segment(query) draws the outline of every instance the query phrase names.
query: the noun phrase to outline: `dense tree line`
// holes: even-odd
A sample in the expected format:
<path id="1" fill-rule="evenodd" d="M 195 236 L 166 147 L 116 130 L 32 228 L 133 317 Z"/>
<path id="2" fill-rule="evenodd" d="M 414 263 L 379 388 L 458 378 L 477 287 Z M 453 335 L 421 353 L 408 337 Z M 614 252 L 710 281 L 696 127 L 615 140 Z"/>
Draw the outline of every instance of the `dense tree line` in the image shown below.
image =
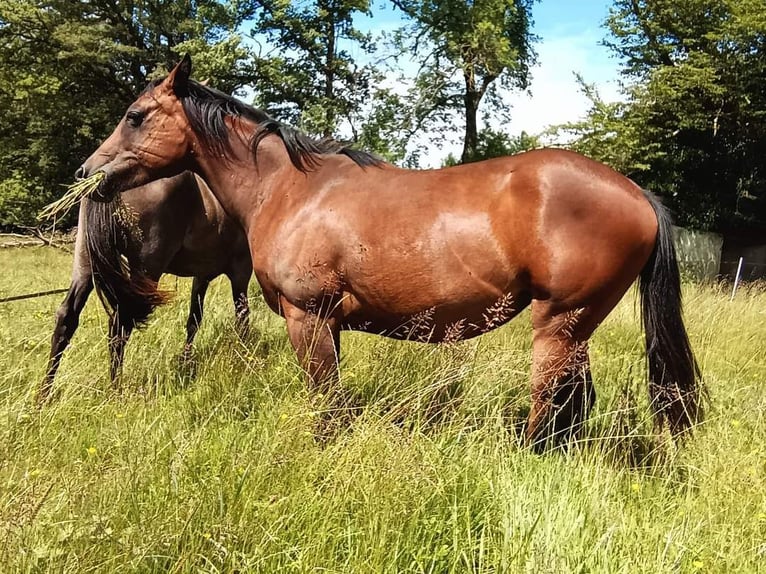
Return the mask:
<path id="1" fill-rule="evenodd" d="M 199 75 L 212 77 L 221 89 L 233 90 L 247 83 L 251 77 L 249 54 L 236 31 L 243 22 L 254 14 L 255 3 L 243 0 L 234 0 L 224 3 L 213 0 L 175 1 L 119 0 L 0 0 L 0 126 L 0 226 L 33 224 L 35 214 L 42 205 L 61 194 L 63 185 L 69 182 L 75 169 L 112 129 L 124 110 L 153 76 L 162 73 L 178 60 L 178 53 L 190 51 L 195 57 Z"/>
<path id="2" fill-rule="evenodd" d="M 29 225 L 40 207 L 61 193 L 76 167 L 112 129 L 122 112 L 150 80 L 165 73 L 184 51 L 194 56 L 196 78 L 206 79 L 217 88 L 253 100 L 256 105 L 318 137 L 340 137 L 353 140 L 391 160 L 416 166 L 418 153 L 408 153 L 407 143 L 415 133 L 437 127 L 445 114 L 460 109 L 456 102 L 471 102 L 466 112 L 474 126 L 479 102 L 497 78 L 509 85 L 525 87 L 531 59 L 530 0 L 480 0 L 474 3 L 456 2 L 447 11 L 434 2 L 410 0 L 389 5 L 388 10 L 404 10 L 408 27 L 422 37 L 414 54 L 431 64 L 407 89 L 385 79 L 400 73 L 396 58 L 414 49 L 403 31 L 378 39 L 358 29 L 354 19 L 373 10 L 367 0 L 0 0 L 0 145 L 0 227 Z M 466 82 L 464 93 L 442 78 L 461 72 L 466 79 L 476 77 L 477 86 Z M 478 149 L 476 127 L 468 132 L 466 159 Z"/>
<path id="3" fill-rule="evenodd" d="M 576 138 L 572 145 L 581 152 L 606 162 L 666 198 L 681 223 L 706 230 L 766 225 L 766 52 L 766 11 L 762 0 L 616 0 L 606 23 L 609 34 L 604 43 L 621 59 L 624 79 L 624 102 L 604 103 L 592 86 L 582 85 L 593 106 L 586 120 L 563 128 Z"/>
<path id="4" fill-rule="evenodd" d="M 358 23 L 382 8 L 366 0 L 0 0 L 0 227 L 31 225 L 39 208 L 59 195 L 76 167 L 111 130 L 125 108 L 150 79 L 164 74 L 185 51 L 193 55 L 196 77 L 243 98 L 315 136 L 349 139 L 393 162 L 416 167 L 419 158 L 409 141 L 418 133 L 434 142 L 458 132 L 464 144 L 460 158 L 446 158 L 447 165 L 515 152 L 541 145 L 538 136 L 506 134 L 482 125 L 482 119 L 510 117 L 503 93 L 527 88 L 536 58 L 532 30 L 533 0 L 389 0 L 384 7 L 402 16 L 400 29 L 374 37 Z M 615 0 L 606 23 L 606 45 L 621 59 L 624 101 L 605 104 L 593 87 L 581 82 L 593 106 L 585 120 L 556 128 L 561 142 L 607 163 L 666 197 L 682 223 L 704 228 L 766 223 L 766 92 L 761 88 L 766 72 L 766 14 L 760 0 Z M 401 82 L 404 62 L 415 63 L 416 74 Z"/>

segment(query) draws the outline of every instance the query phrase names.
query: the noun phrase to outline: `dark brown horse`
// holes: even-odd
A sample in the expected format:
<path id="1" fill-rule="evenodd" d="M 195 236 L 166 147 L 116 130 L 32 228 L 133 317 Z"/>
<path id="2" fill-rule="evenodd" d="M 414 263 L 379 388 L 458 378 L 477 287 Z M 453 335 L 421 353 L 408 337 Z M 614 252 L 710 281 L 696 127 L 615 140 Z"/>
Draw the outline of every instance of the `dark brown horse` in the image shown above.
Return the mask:
<path id="1" fill-rule="evenodd" d="M 436 342 L 474 337 L 506 322 L 531 303 L 533 328 L 532 405 L 526 435 L 535 444 L 577 433 L 594 400 L 587 348 L 589 336 L 639 277 L 649 365 L 649 389 L 657 418 L 677 432 L 690 427 L 700 416 L 698 371 L 682 321 L 680 282 L 668 214 L 653 196 L 608 167 L 568 151 L 550 149 L 439 170 L 411 171 L 383 163 L 369 155 L 313 140 L 269 118 L 264 113 L 189 79 L 191 63 L 187 56 L 164 80 L 152 83 L 131 106 L 113 133 L 78 171 L 81 178 L 102 170 L 106 176 L 94 197 L 105 200 L 124 189 L 188 169 L 202 175 L 224 207 L 247 230 L 255 272 L 269 306 L 286 318 L 289 337 L 313 384 L 329 392 L 337 371 L 341 329 L 356 329 L 402 339 Z"/>
<path id="2" fill-rule="evenodd" d="M 192 344 L 202 318 L 205 294 L 211 280 L 224 273 L 231 282 L 238 330 L 243 336 L 247 330 L 249 311 L 247 293 L 252 267 L 247 240 L 241 229 L 225 212 L 203 180 L 189 171 L 174 177 L 160 180 L 127 191 L 121 196 L 122 202 L 99 203 L 84 199 L 80 207 L 72 276 L 69 291 L 57 312 L 48 369 L 40 389 L 40 401 L 47 398 L 64 351 L 78 326 L 80 314 L 95 284 L 110 317 L 109 324 L 110 376 L 114 384 L 121 370 L 125 346 L 133 329 L 144 324 L 155 307 L 166 300 L 166 295 L 157 290 L 157 282 L 163 273 L 194 277 L 183 357 L 189 358 Z"/>

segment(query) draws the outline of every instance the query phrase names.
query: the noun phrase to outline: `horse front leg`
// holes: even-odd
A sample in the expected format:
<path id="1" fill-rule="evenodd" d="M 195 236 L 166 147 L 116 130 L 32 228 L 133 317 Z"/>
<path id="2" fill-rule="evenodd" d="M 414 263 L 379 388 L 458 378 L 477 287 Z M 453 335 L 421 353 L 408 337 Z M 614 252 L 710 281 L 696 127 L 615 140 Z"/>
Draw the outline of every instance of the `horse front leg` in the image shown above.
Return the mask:
<path id="1" fill-rule="evenodd" d="M 238 335 L 242 341 L 246 341 L 249 337 L 249 319 L 250 311 L 248 297 L 248 288 L 252 272 L 252 267 L 248 260 L 244 268 L 231 271 L 227 275 L 230 280 L 235 313 L 235 328 Z"/>
<path id="2" fill-rule="evenodd" d="M 296 306 L 282 297 L 280 302 L 287 324 L 288 336 L 300 363 L 307 374 L 310 386 L 314 395 L 313 399 L 321 401 L 321 425 L 319 431 L 320 438 L 327 438 L 333 435 L 336 427 L 342 422 L 350 423 L 349 419 L 354 413 L 348 397 L 339 384 L 338 366 L 340 354 L 340 334 L 342 318 L 338 309 L 332 309 L 328 311 L 309 311 Z"/>
<path id="3" fill-rule="evenodd" d="M 190 362 L 192 357 L 192 346 L 202 320 L 204 309 L 204 301 L 210 280 L 206 278 L 194 277 L 192 286 L 189 313 L 186 325 L 186 339 L 181 357 L 181 362 L 185 364 Z"/>
<path id="4" fill-rule="evenodd" d="M 300 363 L 307 374 L 312 390 L 324 394 L 331 390 L 336 384 L 338 377 L 338 364 L 340 348 L 340 318 L 331 313 L 324 313 L 305 310 L 290 303 L 282 296 L 281 305 L 287 324 L 288 336 Z"/>
<path id="5" fill-rule="evenodd" d="M 42 404 L 49 398 L 55 376 L 59 367 L 61 359 L 65 350 L 78 327 L 80 315 L 93 288 L 93 284 L 89 275 L 81 274 L 73 278 L 66 296 L 55 314 L 56 322 L 51 341 L 51 348 L 47 371 L 38 391 L 37 403 Z"/>

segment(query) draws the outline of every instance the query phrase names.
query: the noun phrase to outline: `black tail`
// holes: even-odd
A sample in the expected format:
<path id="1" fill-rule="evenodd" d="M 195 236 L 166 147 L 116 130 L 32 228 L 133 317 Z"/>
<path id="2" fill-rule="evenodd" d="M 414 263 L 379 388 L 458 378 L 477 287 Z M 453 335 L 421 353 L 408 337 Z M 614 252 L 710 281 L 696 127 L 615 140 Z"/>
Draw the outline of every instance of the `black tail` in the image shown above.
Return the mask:
<path id="1" fill-rule="evenodd" d="M 168 294 L 158 290 L 157 282 L 146 274 L 140 261 L 140 231 L 136 225 L 126 224 L 126 208 L 119 199 L 108 203 L 88 201 L 86 208 L 86 244 L 91 263 L 94 283 L 103 303 L 110 314 L 117 313 L 123 326 L 139 327 L 143 325 L 156 307 L 168 301 Z"/>
<path id="2" fill-rule="evenodd" d="M 656 418 L 660 426 L 667 424 L 674 434 L 687 430 L 702 419 L 700 372 L 692 351 L 682 318 L 681 291 L 680 275 L 673 240 L 672 220 L 667 210 L 653 193 L 644 192 L 656 214 L 658 223 L 657 238 L 653 254 L 640 274 L 640 291 L 649 373 L 649 392 Z"/>

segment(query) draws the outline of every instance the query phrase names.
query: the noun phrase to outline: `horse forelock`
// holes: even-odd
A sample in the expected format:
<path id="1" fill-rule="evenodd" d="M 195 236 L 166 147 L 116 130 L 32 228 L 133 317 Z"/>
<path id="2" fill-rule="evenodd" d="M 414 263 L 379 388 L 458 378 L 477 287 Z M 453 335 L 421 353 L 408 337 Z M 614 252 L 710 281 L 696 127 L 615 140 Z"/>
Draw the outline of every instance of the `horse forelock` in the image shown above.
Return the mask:
<path id="1" fill-rule="evenodd" d="M 225 121 L 226 117 L 241 118 L 251 121 L 259 126 L 249 142 L 254 162 L 260 144 L 266 137 L 273 134 L 279 137 L 285 146 L 292 164 L 303 173 L 317 168 L 321 161 L 320 154 L 339 154 L 347 156 L 362 167 L 381 165 L 382 160 L 368 152 L 353 149 L 332 139 L 315 139 L 270 117 L 266 112 L 246 104 L 229 95 L 189 79 L 186 92 L 177 96 L 181 102 L 185 113 L 194 132 L 200 138 L 203 145 L 217 155 L 228 156 L 233 152 L 230 138 L 231 130 Z M 147 86 L 147 92 L 160 84 L 161 79 Z"/>

